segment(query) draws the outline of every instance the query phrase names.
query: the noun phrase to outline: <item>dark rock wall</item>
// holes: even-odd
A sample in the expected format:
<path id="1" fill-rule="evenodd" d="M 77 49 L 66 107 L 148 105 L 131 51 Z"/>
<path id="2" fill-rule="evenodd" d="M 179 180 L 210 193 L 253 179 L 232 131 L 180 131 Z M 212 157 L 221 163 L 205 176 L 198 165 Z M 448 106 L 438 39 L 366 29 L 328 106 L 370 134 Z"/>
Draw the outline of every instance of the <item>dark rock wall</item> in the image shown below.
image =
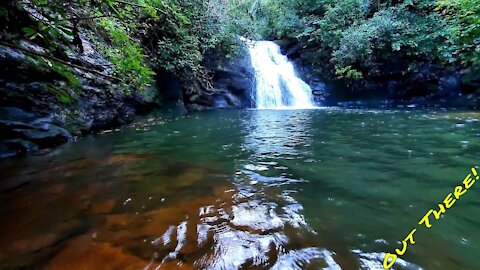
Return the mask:
<path id="1" fill-rule="evenodd" d="M 155 105 L 144 100 L 142 95 L 134 92 L 128 96 L 117 91 L 115 81 L 105 77 L 78 69 L 72 69 L 82 84 L 77 87 L 73 86 L 64 78 L 47 66 L 40 64 L 41 59 L 22 50 L 6 46 L 0 45 L 0 157 L 10 156 L 39 149 L 53 147 L 68 141 L 75 136 L 121 125 L 132 121 L 135 114 Z M 78 54 L 63 52 L 68 61 L 106 73 L 112 66 L 94 47 L 88 40 L 83 40 L 84 44 L 90 49 Z M 21 48 L 32 50 L 38 53 L 46 53 L 46 48 L 24 41 L 20 43 Z"/>
<path id="2" fill-rule="evenodd" d="M 187 100 L 186 105 L 191 109 L 220 108 L 247 108 L 254 107 L 254 101 L 252 97 L 255 89 L 255 74 L 246 45 L 234 56 L 224 57 L 218 50 L 213 49 L 206 54 L 202 63 L 206 70 L 210 71 L 212 77 L 212 83 L 213 89 L 205 89 L 200 85 L 202 94 L 192 100 Z"/>

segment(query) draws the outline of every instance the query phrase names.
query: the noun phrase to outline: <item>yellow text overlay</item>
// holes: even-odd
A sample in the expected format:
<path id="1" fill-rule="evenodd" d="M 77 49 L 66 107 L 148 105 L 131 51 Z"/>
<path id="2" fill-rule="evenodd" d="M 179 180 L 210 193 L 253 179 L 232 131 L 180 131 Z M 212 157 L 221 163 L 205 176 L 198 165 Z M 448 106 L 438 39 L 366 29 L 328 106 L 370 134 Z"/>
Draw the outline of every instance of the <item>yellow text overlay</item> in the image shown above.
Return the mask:
<path id="1" fill-rule="evenodd" d="M 431 209 L 422 217 L 418 223 L 420 228 L 431 228 L 432 226 L 431 220 L 433 222 L 432 215 L 435 220 L 438 220 L 442 214 L 446 213 L 446 210 L 452 207 L 459 198 L 467 192 L 480 177 L 477 172 L 475 168 L 471 168 L 471 172 L 463 180 L 462 184 L 455 187 L 453 192 L 449 193 L 442 202 L 438 204 L 438 209 Z M 384 269 L 388 269 L 392 267 L 399 256 L 403 256 L 406 252 L 409 244 L 414 245 L 415 244 L 414 235 L 418 228 L 413 228 L 410 232 L 402 241 L 402 245 L 401 249 L 397 248 L 394 254 L 390 253 L 386 254 L 384 259 L 383 264 Z"/>

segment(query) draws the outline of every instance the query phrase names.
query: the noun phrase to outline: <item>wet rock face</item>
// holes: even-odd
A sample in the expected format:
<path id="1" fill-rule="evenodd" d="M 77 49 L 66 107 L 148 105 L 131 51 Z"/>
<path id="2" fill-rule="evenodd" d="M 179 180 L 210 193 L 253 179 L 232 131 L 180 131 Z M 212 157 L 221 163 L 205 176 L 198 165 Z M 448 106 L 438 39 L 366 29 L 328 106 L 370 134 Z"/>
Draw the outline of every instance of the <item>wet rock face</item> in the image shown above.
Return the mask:
<path id="1" fill-rule="evenodd" d="M 211 71 L 213 89 L 209 90 L 213 94 L 204 94 L 197 98 L 192 103 L 194 108 L 199 108 L 198 105 L 206 107 L 221 108 L 248 108 L 253 107 L 252 95 L 255 85 L 255 80 L 254 71 L 248 51 L 245 46 L 239 54 L 230 58 L 223 56 L 218 50 L 213 50 L 206 54 L 205 59 L 203 64 L 207 70 Z"/>
<path id="2" fill-rule="evenodd" d="M 2 107 L 0 111 L 0 157 L 6 157 L 15 155 L 21 153 L 25 153 L 35 151 L 41 148 L 46 148 L 55 146 L 61 143 L 67 142 L 72 137 L 70 133 L 63 128 L 59 127 L 57 122 L 51 117 L 41 117 L 37 114 L 32 113 L 13 107 Z"/>
<path id="3" fill-rule="evenodd" d="M 135 114 L 139 112 L 145 112 L 156 105 L 145 101 L 142 95 L 135 93 L 127 96 L 117 89 L 114 82 L 97 74 L 77 69 L 71 69 L 80 81 L 81 86 L 73 86 L 71 82 L 43 64 L 40 58 L 31 55 L 21 50 L 1 45 L 0 50 L 0 158 L 35 151 L 39 149 L 55 147 L 70 140 L 75 136 L 121 125 L 132 121 Z M 72 52 L 60 54 L 56 56 L 72 63 L 79 63 L 84 67 L 106 73 L 112 68 L 111 63 L 104 58 L 86 38 L 83 42 L 88 49 L 81 53 Z M 20 47 L 39 53 L 45 53 L 47 49 L 27 41 L 20 41 Z"/>

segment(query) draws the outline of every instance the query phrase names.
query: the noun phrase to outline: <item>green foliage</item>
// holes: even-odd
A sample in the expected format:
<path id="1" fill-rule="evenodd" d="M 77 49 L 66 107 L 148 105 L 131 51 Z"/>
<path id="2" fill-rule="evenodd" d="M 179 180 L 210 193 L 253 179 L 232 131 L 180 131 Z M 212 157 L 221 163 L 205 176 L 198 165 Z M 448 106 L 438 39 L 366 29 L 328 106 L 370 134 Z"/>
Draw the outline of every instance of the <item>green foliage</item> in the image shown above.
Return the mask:
<path id="1" fill-rule="evenodd" d="M 334 48 L 332 55 L 332 60 L 335 65 L 336 73 L 341 74 L 343 78 L 355 79 L 362 78 L 356 74 L 344 76 L 345 72 L 338 72 L 346 67 L 357 67 L 356 71 L 362 73 L 367 72 L 371 74 L 381 74 L 381 70 L 376 70 L 384 63 L 388 63 L 390 57 L 407 57 L 412 61 L 423 60 L 424 58 L 435 59 L 436 55 L 436 47 L 441 40 L 441 35 L 438 34 L 439 30 L 435 23 L 435 16 L 420 16 L 405 10 L 400 7 L 383 10 L 375 13 L 372 17 L 350 27 L 342 32 L 339 42 L 339 46 Z"/>
<path id="2" fill-rule="evenodd" d="M 32 40 L 37 39 L 52 48 L 56 48 L 58 44 L 66 42 L 73 38 L 72 35 L 72 31 L 67 25 L 69 21 L 62 19 L 68 16 L 63 7 L 63 1 L 55 0 L 48 1 L 46 0 L 32 0 L 31 5 L 40 15 L 34 18 L 38 24 L 22 28 L 23 33 Z"/>
<path id="3" fill-rule="evenodd" d="M 116 21 L 125 25 L 124 29 L 129 29 L 129 35 L 138 37 L 139 42 L 149 55 L 152 65 L 180 75 L 186 72 L 196 74 L 201 68 L 201 62 L 205 53 L 215 47 L 219 47 L 227 54 L 234 51 L 237 44 L 231 42 L 233 35 L 229 26 L 230 17 L 227 6 L 223 0 L 211 0 L 207 1 L 197 0 L 157 0 L 143 1 L 137 0 L 136 5 L 142 7 L 135 14 L 134 22 Z M 124 15 L 125 11 L 119 11 L 123 18 L 131 18 L 132 11 Z"/>
<path id="4" fill-rule="evenodd" d="M 128 88 L 146 90 L 153 83 L 155 74 L 152 70 L 163 69 L 181 76 L 185 74 L 194 76 L 203 71 L 202 62 L 204 54 L 213 48 L 227 57 L 240 51 L 238 35 L 253 39 L 297 39 L 304 46 L 315 51 L 319 59 L 309 59 L 310 63 L 326 66 L 335 76 L 349 80 L 360 80 L 385 74 L 386 66 L 395 64 L 396 72 L 403 74 L 412 73 L 424 63 L 432 63 L 449 69 L 448 63 L 465 69 L 480 64 L 480 0 L 407 0 L 403 1 L 381 0 L 177 0 L 74 0 L 65 2 L 60 0 L 32 0 L 32 4 L 44 17 L 36 20 L 37 25 L 27 25 L 20 30 L 23 36 L 50 45 L 54 51 L 56 44 L 74 41 L 75 34 L 67 17 L 101 17 L 93 20 L 104 39 L 97 39 L 99 47 L 115 66 L 115 75 L 121 78 Z M 84 27 L 92 27 L 91 20 L 77 22 Z M 71 10 L 78 10 L 82 8 L 82 14 L 71 14 Z"/>
<path id="5" fill-rule="evenodd" d="M 67 81 L 69 85 L 59 86 L 48 82 L 45 86 L 56 98 L 59 102 L 65 105 L 69 105 L 74 99 L 77 94 L 82 88 L 82 84 L 70 67 L 63 64 L 40 57 L 35 56 L 35 57 L 30 58 L 30 64 L 38 66 L 46 70 L 50 69 L 61 78 Z"/>
<path id="6" fill-rule="evenodd" d="M 447 42 L 441 47 L 441 51 L 444 57 L 448 59 L 450 63 L 459 62 L 464 66 L 475 65 L 480 65 L 480 0 L 439 0 L 436 5 L 436 11 L 442 14 L 443 18 L 443 22 L 448 38 Z"/>
<path id="7" fill-rule="evenodd" d="M 156 46 L 150 49 L 154 55 L 155 65 L 163 68 L 168 71 L 179 74 L 185 70 L 189 70 L 195 73 L 199 68 L 205 51 L 217 45 L 220 41 L 223 30 L 218 23 L 213 23 L 213 14 L 209 13 L 210 4 L 209 2 L 193 0 L 179 1 L 178 5 L 173 5 L 176 12 L 167 14 L 169 25 L 163 28 L 164 21 L 160 18 L 152 22 L 148 27 L 154 30 L 150 35 L 156 37 Z"/>
<path id="8" fill-rule="evenodd" d="M 47 73 L 51 71 L 55 79 L 59 80 L 63 80 L 67 82 L 67 84 L 63 83 L 58 83 L 58 85 L 51 83 L 44 83 L 45 88 L 56 97 L 57 101 L 65 105 L 69 105 L 76 97 L 79 92 L 82 88 L 82 84 L 73 71 L 71 67 L 42 57 L 29 55 L 25 58 L 26 60 L 26 65 L 37 68 L 43 72 Z"/>
<path id="9" fill-rule="evenodd" d="M 444 63 L 459 63 L 463 67 L 478 65 L 480 57 L 480 0 L 440 0 L 436 1 L 424 0 L 391 1 L 355 0 L 337 0 L 269 1 L 259 1 L 259 12 L 267 14 L 266 19 L 261 17 L 255 25 L 263 24 L 270 29 L 265 32 L 261 28 L 256 30 L 261 36 L 274 39 L 295 37 L 306 46 L 317 48 L 318 55 L 324 55 L 325 59 L 312 60 L 308 62 L 326 65 L 331 64 L 332 70 L 337 77 L 354 80 L 364 79 L 369 76 L 378 76 L 384 73 L 385 66 L 401 59 L 409 63 L 396 67 L 404 74 L 412 72 L 422 63 L 435 63 L 440 66 Z M 443 68 L 451 68 L 447 64 Z"/>
<path id="10" fill-rule="evenodd" d="M 336 48 L 340 45 L 340 40 L 343 36 L 343 32 L 351 26 L 356 24 L 364 18 L 365 13 L 359 1 L 357 0 L 344 0 L 336 2 L 335 4 L 329 4 L 325 6 L 326 11 L 325 12 L 322 19 L 312 17 L 306 30 L 300 35 L 303 36 L 308 35 L 310 41 L 319 42 L 325 47 Z"/>
<path id="11" fill-rule="evenodd" d="M 235 17 L 241 19 L 236 24 L 237 30 L 252 37 L 273 39 L 296 38 L 305 46 L 316 48 L 317 55 L 326 59 L 309 59 L 310 63 L 331 67 L 332 71 L 337 77 L 352 80 L 360 80 L 372 76 L 380 76 L 385 73 L 385 67 L 399 62 L 404 64 L 394 67 L 403 74 L 414 72 L 421 63 L 434 63 L 447 69 L 452 67 L 448 63 L 456 63 L 463 67 L 478 65 L 480 61 L 480 0 L 410 0 L 402 1 L 380 0 L 312 0 L 292 1 L 248 0 L 241 3 Z"/>
<path id="12" fill-rule="evenodd" d="M 1 22 L 15 17 L 8 18 L 11 7 L 15 6 L 25 14 L 29 14 L 29 19 L 22 19 L 28 23 L 11 30 L 13 34 L 5 33 L 1 36 L 12 38 L 12 44 L 18 38 L 27 38 L 47 49 L 47 54 L 60 56 L 67 48 L 68 53 L 80 52 L 83 48 L 82 39 L 86 29 L 96 48 L 112 62 L 114 75 L 123 81 L 115 89 L 127 95 L 133 89 L 143 92 L 151 88 L 156 75 L 152 70 L 161 69 L 177 74 L 182 78 L 185 73 L 194 78 L 198 75 L 203 78 L 204 70 L 202 66 L 203 54 L 214 48 L 226 57 L 239 52 L 240 45 L 235 26 L 236 9 L 232 7 L 245 0 L 93 0 L 73 0 L 69 1 L 55 0 L 33 0 L 29 2 L 0 5 Z M 51 68 L 73 85 L 79 83 L 74 74 L 52 66 Z"/>
<path id="13" fill-rule="evenodd" d="M 357 70 L 351 66 L 347 66 L 343 67 L 338 67 L 336 70 L 336 75 L 340 78 L 352 79 L 357 80 L 358 80 L 364 77 L 363 76 L 362 72 Z"/>
<path id="14" fill-rule="evenodd" d="M 298 32 L 302 22 L 296 11 L 297 7 L 297 1 L 287 0 L 276 1 L 272 0 L 270 1 L 264 1 L 260 6 L 256 15 L 259 19 L 259 29 L 263 36 L 274 36 L 279 38 L 292 37 Z"/>
<path id="15" fill-rule="evenodd" d="M 112 18 L 101 18 L 98 24 L 106 30 L 112 42 L 110 46 L 104 46 L 100 47 L 109 59 L 115 66 L 115 71 L 117 76 L 121 77 L 124 81 L 129 83 L 142 93 L 154 82 L 153 76 L 156 74 L 151 70 L 147 64 L 146 57 L 144 54 L 137 41 L 133 40 L 122 26 L 122 25 Z"/>
<path id="16" fill-rule="evenodd" d="M 3 7 L 0 6 L 0 18 L 5 18 L 7 14 L 7 9 Z"/>
<path id="17" fill-rule="evenodd" d="M 202 55 L 199 49 L 199 41 L 191 36 L 187 35 L 175 39 L 165 37 L 158 41 L 158 46 L 157 48 L 158 52 L 156 55 L 156 64 L 162 67 L 166 70 L 174 73 L 178 73 L 185 69 L 196 71 L 198 68 L 202 59 Z"/>
<path id="18" fill-rule="evenodd" d="M 289 0 L 249 0 L 243 1 L 230 1 L 230 7 L 229 9 L 232 20 L 229 22 L 231 31 L 252 39 L 277 38 L 285 38 L 294 37 L 299 32 L 302 27 L 303 21 L 298 15 L 297 10 L 299 7 L 299 1 Z"/>

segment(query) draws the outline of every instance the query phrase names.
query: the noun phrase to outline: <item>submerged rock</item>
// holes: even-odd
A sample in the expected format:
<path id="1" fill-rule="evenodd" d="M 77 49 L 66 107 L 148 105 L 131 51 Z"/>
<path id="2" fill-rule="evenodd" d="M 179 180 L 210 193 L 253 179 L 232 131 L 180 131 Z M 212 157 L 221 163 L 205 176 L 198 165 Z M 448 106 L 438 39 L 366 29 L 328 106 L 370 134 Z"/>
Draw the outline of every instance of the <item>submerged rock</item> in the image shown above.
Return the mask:
<path id="1" fill-rule="evenodd" d="M 47 270 L 65 269 L 65 266 L 72 270 L 89 269 L 142 269 L 148 269 L 149 262 L 123 251 L 121 247 L 116 247 L 108 243 L 96 242 L 86 235 L 78 238 L 74 241 L 69 242 L 45 268 Z"/>

